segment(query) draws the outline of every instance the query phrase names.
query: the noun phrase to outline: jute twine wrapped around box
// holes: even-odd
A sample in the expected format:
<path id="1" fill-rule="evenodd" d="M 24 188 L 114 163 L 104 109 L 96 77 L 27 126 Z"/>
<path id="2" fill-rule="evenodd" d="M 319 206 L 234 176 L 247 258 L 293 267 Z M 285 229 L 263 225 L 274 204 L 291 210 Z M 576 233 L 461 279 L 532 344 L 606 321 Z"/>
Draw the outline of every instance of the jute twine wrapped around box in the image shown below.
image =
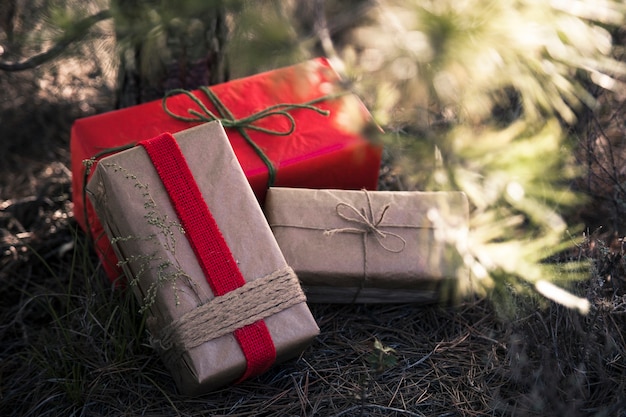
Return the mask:
<path id="1" fill-rule="evenodd" d="M 172 359 L 190 349 L 217 338 L 231 333 L 235 330 L 264 319 L 299 303 L 306 301 L 306 297 L 300 288 L 298 278 L 289 266 L 273 273 L 249 282 L 234 290 L 213 299 L 195 309 L 188 312 L 163 328 L 154 317 L 149 317 L 146 322 L 151 333 L 151 344 L 165 354 L 163 360 Z"/>

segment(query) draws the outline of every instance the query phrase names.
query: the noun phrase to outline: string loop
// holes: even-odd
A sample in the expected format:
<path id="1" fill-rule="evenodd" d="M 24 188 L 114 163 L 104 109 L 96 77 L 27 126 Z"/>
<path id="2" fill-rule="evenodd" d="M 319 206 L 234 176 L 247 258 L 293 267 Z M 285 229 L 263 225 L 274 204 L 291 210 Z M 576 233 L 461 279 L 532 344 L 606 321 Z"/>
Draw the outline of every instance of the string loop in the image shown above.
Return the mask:
<path id="1" fill-rule="evenodd" d="M 274 184 L 277 169 L 269 158 L 264 152 L 250 137 L 246 130 L 252 130 L 276 136 L 289 136 L 296 130 L 296 120 L 288 111 L 299 109 L 311 110 L 323 116 L 328 116 L 330 112 L 314 106 L 316 103 L 338 97 L 344 94 L 322 96 L 304 103 L 281 103 L 273 105 L 250 115 L 239 119 L 235 118 L 233 114 L 209 87 L 203 86 L 198 89 L 207 96 L 217 113 L 212 111 L 196 96 L 190 91 L 183 89 L 174 89 L 167 92 L 162 100 L 162 106 L 165 113 L 177 120 L 185 122 L 203 122 L 220 121 L 224 127 L 236 129 L 244 139 L 261 159 L 268 169 L 268 188 Z M 198 109 L 187 108 L 188 116 L 174 113 L 167 105 L 167 98 L 178 94 L 184 94 L 197 105 Z M 258 121 L 271 116 L 283 117 L 288 123 L 288 128 L 284 130 L 273 129 L 255 125 Z"/>
<path id="2" fill-rule="evenodd" d="M 344 202 L 337 203 L 335 210 L 337 215 L 348 222 L 354 223 L 362 227 L 353 228 L 349 227 L 325 230 L 324 235 L 331 235 L 337 233 L 350 233 L 363 234 L 364 236 L 373 235 L 381 247 L 389 252 L 395 253 L 399 253 L 403 251 L 406 245 L 406 240 L 399 235 L 388 231 L 381 230 L 381 224 L 390 206 L 389 202 L 383 206 L 377 218 L 374 218 L 371 200 L 368 192 L 364 190 L 367 202 L 366 208 L 358 209 L 354 206 Z M 389 238 L 389 242 L 394 241 L 399 245 L 395 246 L 387 244 L 385 240 Z"/>

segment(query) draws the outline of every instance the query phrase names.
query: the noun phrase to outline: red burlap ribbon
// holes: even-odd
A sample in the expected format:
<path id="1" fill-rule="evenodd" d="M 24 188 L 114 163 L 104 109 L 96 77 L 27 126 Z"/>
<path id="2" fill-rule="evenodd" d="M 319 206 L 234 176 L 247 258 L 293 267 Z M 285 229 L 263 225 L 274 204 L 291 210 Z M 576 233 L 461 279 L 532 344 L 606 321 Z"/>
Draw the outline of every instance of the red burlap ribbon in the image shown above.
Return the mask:
<path id="1" fill-rule="evenodd" d="M 215 296 L 221 296 L 245 284 L 245 281 L 229 248 L 199 189 L 188 165 L 174 137 L 168 132 L 154 138 L 139 143 L 147 152 L 167 192 L 195 255 Z M 262 373 L 270 367 L 276 358 L 276 350 L 265 322 L 262 320 L 235 330 L 234 335 L 242 350 L 247 362 L 247 367 L 240 381 Z"/>

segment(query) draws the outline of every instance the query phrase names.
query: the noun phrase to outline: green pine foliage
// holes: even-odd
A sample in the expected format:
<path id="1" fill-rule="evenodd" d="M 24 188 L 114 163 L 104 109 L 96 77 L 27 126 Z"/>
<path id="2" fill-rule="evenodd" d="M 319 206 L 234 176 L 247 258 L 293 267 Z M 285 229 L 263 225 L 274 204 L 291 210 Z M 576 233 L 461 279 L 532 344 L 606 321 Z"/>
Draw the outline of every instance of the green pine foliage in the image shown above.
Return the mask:
<path id="1" fill-rule="evenodd" d="M 589 276 L 588 265 L 569 256 L 583 238 L 582 226 L 568 223 L 567 213 L 584 203 L 584 197 L 572 190 L 572 181 L 583 173 L 573 159 L 572 141 L 568 136 L 568 128 L 576 122 L 578 112 L 596 107 L 590 84 L 619 91 L 626 68 L 611 55 L 616 53 L 610 30 L 624 23 L 626 8 L 621 2 L 584 0 L 573 2 L 440 0 L 434 1 L 403 2 L 390 0 L 377 2 L 350 2 L 349 8 L 316 19 L 311 26 L 324 53 L 330 56 L 356 92 L 363 97 L 378 123 L 388 132 L 382 139 L 400 167 L 406 189 L 463 190 L 472 203 L 470 241 L 455 241 L 472 273 L 471 281 L 461 283 L 461 293 L 488 295 L 503 307 L 519 299 L 520 294 L 538 294 L 586 313 L 589 303 L 558 288 Z M 337 42 L 329 46 L 324 37 L 330 33 Z M 352 16 L 351 25 L 340 27 L 346 16 Z M 327 9 L 339 7 L 333 2 L 324 2 Z"/>
<path id="2" fill-rule="evenodd" d="M 231 36 L 227 52 L 233 62 L 232 75 L 238 76 L 299 61 L 322 53 L 328 55 L 353 89 L 365 100 L 376 120 L 388 132 L 382 139 L 400 168 L 406 189 L 466 191 L 472 204 L 470 242 L 455 241 L 472 272 L 472 280 L 463 284 L 465 293 L 504 294 L 502 286 L 516 290 L 530 289 L 586 312 L 589 303 L 569 297 L 547 283 L 564 284 L 589 275 L 585 264 L 554 260 L 583 238 L 579 225 L 568 224 L 567 211 L 585 202 L 570 186 L 581 171 L 573 161 L 568 127 L 576 122 L 578 112 L 596 107 L 589 86 L 594 84 L 606 89 L 621 90 L 626 67 L 617 60 L 610 30 L 624 23 L 626 7 L 622 2 L 585 0 L 544 2 L 533 0 L 481 1 L 477 0 L 369 1 L 314 1 L 306 6 L 295 1 L 280 2 L 204 1 L 163 2 L 148 0 L 97 2 L 78 7 L 72 0 L 65 0 L 48 9 L 50 26 L 29 36 L 58 33 L 59 39 L 76 39 L 97 21 L 86 20 L 108 6 L 109 10 L 97 19 L 112 17 L 122 61 L 129 58 L 149 80 L 163 75 L 159 71 L 181 52 L 191 61 L 208 51 L 204 36 L 213 30 L 203 25 L 212 7 L 224 11 Z M 124 50 L 139 51 L 142 57 L 126 57 Z"/>
<path id="3" fill-rule="evenodd" d="M 341 52 L 346 71 L 354 81 L 355 88 L 368 98 L 375 116 L 390 132 L 385 139 L 391 150 L 398 150 L 407 176 L 414 179 L 413 186 L 434 190 L 461 190 L 466 192 L 472 204 L 470 241 L 457 245 L 473 274 L 465 291 L 491 295 L 495 300 L 505 294 L 526 292 L 529 288 L 551 299 L 584 312 L 588 310 L 588 302 L 561 290 L 555 285 L 589 276 L 587 266 L 577 261 L 554 261 L 560 253 L 573 248 L 583 237 L 579 227 L 567 224 L 565 213 L 585 200 L 571 189 L 571 181 L 582 172 L 574 164 L 567 131 L 583 106 L 595 107 L 594 98 L 585 86 L 593 82 L 607 88 L 622 88 L 619 77 L 625 75 L 626 67 L 612 58 L 613 48 L 609 26 L 623 24 L 626 7 L 619 2 L 560 2 L 514 1 L 451 1 L 382 2 L 371 10 L 372 22 L 355 29 L 351 44 Z M 427 151 L 410 152 L 416 147 L 423 147 Z"/>

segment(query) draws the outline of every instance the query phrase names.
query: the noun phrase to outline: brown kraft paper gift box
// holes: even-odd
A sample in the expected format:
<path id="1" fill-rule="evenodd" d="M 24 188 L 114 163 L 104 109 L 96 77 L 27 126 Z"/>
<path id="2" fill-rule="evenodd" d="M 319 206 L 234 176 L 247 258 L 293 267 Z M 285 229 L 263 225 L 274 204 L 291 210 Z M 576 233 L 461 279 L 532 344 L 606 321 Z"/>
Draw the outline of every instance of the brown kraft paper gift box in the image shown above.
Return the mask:
<path id="1" fill-rule="evenodd" d="M 104 159 L 99 163 L 87 189 L 92 201 L 135 292 L 147 312 L 147 324 L 154 346 L 171 372 L 181 392 L 191 395 L 203 393 L 238 380 L 246 370 L 246 359 L 232 332 L 196 345 L 173 345 L 163 342 L 162 329 L 203 306 L 226 298 L 214 296 L 176 214 L 165 188 L 145 149 L 138 146 Z M 204 199 L 246 283 L 245 287 L 259 279 L 289 269 L 220 124 L 212 122 L 180 132 L 174 136 Z M 290 306 L 263 319 L 275 346 L 277 363 L 299 355 L 318 334 L 319 330 L 307 306 L 295 274 L 287 273 L 291 291 Z M 258 301 L 252 292 L 252 303 L 239 308 L 243 311 L 249 310 Z"/>
<path id="2" fill-rule="evenodd" d="M 297 273 L 309 302 L 352 303 L 377 303 L 406 302 L 427 303 L 448 300 L 453 294 L 458 280 L 469 279 L 469 270 L 464 264 L 458 249 L 466 244 L 469 212 L 467 196 L 461 192 L 415 192 L 381 191 L 318 190 L 274 187 L 269 189 L 265 206 L 265 214 L 287 262 Z"/>

